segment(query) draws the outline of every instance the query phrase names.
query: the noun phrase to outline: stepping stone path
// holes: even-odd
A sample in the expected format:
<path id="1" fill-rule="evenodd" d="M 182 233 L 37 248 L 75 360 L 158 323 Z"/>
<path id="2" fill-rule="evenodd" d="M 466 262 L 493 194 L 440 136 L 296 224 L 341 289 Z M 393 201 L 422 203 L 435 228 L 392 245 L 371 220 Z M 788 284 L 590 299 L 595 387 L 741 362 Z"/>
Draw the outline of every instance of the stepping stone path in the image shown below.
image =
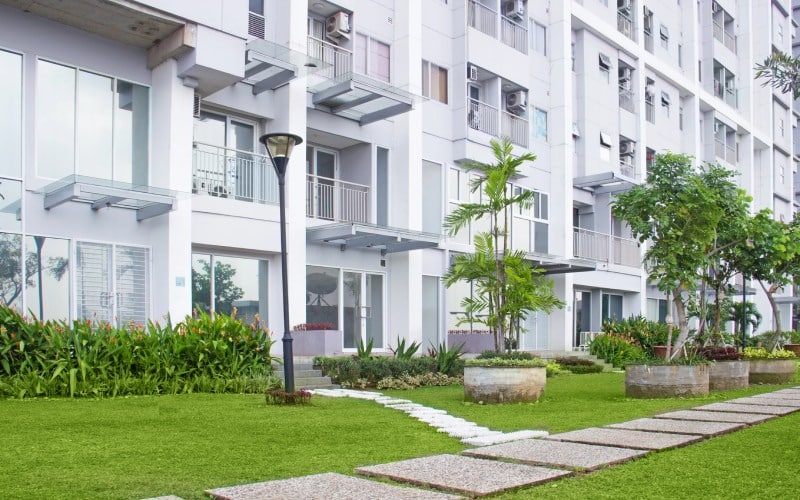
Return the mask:
<path id="1" fill-rule="evenodd" d="M 330 389 L 312 390 L 314 394 L 330 397 L 348 397 L 369 400 L 404 413 L 477 448 L 465 450 L 462 455 L 438 455 L 357 468 L 356 474 L 412 484 L 416 487 L 404 487 L 352 476 L 330 473 L 208 490 L 207 494 L 220 499 L 240 500 L 271 499 L 423 499 L 460 498 L 446 493 L 463 494 L 472 498 L 530 486 L 572 475 L 577 471 L 590 471 L 624 462 L 658 451 L 686 445 L 736 430 L 800 410 L 800 386 L 754 396 L 701 406 L 693 409 L 670 412 L 626 422 L 551 435 L 543 431 L 498 432 L 447 414 L 444 410 L 429 408 L 404 399 L 390 398 L 376 392 Z M 174 500 L 178 497 L 159 497 L 163 500 Z"/>

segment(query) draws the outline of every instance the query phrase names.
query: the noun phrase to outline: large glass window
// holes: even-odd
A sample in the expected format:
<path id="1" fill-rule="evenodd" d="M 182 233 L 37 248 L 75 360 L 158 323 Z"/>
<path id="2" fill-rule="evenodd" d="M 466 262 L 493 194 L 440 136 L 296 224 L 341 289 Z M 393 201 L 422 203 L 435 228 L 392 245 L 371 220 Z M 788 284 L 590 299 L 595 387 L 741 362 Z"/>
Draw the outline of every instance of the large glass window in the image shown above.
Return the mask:
<path id="1" fill-rule="evenodd" d="M 534 108 L 534 137 L 538 139 L 547 140 L 548 133 L 547 118 L 547 112 L 539 108 Z"/>
<path id="2" fill-rule="evenodd" d="M 149 89 L 140 85 L 46 61 L 39 60 L 37 70 L 36 110 L 38 174 L 43 177 L 60 178 L 73 174 L 137 184 L 148 184 Z"/>
<path id="3" fill-rule="evenodd" d="M 25 309 L 33 314 L 38 318 L 44 320 L 61 320 L 70 318 L 70 304 L 69 241 L 64 239 L 52 238 L 41 236 L 27 236 L 25 240 L 26 252 L 25 266 L 27 279 L 25 296 L 26 302 Z"/>
<path id="4" fill-rule="evenodd" d="M 199 254 L 193 254 L 192 265 L 192 293 L 193 307 L 206 312 L 218 312 L 230 315 L 235 307 L 237 311 L 237 317 L 248 323 L 253 322 L 257 313 L 261 321 L 267 321 L 267 273 L 268 269 L 267 261 L 247 258 Z"/>
<path id="5" fill-rule="evenodd" d="M 609 294 L 604 293 L 602 296 L 602 321 L 619 321 L 623 319 L 623 295 Z"/>
<path id="6" fill-rule="evenodd" d="M 21 208 L 22 185 L 21 181 L 4 178 L 0 178 L 0 230 L 21 231 L 21 219 L 22 217 Z"/>
<path id="7" fill-rule="evenodd" d="M 439 286 L 440 286 L 440 278 L 435 276 L 422 276 L 422 349 L 424 350 L 429 347 L 434 347 L 438 346 L 440 342 Z"/>
<path id="8" fill-rule="evenodd" d="M 422 173 L 423 179 L 422 186 L 423 196 L 421 196 L 422 210 L 422 230 L 429 233 L 441 234 L 442 230 L 442 165 L 424 159 Z"/>
<path id="9" fill-rule="evenodd" d="M 354 59 L 354 68 L 356 72 L 382 81 L 390 82 L 390 46 L 365 35 L 356 33 Z"/>
<path id="10" fill-rule="evenodd" d="M 0 176 L 21 177 L 21 154 L 22 144 L 21 140 L 22 122 L 22 57 L 18 54 L 0 50 Z"/>
<path id="11" fill-rule="evenodd" d="M 536 191 L 533 195 L 531 207 L 516 206 L 512 224 L 512 244 L 513 248 L 525 251 L 546 254 L 549 248 L 549 195 Z M 514 186 L 514 196 L 531 190 L 520 186 Z"/>
<path id="12" fill-rule="evenodd" d="M 422 86 L 423 96 L 428 97 L 446 104 L 448 101 L 448 75 L 447 70 L 428 61 L 422 60 Z"/>
<path id="13" fill-rule="evenodd" d="M 0 233 L 0 304 L 21 310 L 22 306 L 22 293 L 24 286 L 24 282 L 22 270 L 22 261 L 21 236 L 17 234 L 4 233 Z"/>

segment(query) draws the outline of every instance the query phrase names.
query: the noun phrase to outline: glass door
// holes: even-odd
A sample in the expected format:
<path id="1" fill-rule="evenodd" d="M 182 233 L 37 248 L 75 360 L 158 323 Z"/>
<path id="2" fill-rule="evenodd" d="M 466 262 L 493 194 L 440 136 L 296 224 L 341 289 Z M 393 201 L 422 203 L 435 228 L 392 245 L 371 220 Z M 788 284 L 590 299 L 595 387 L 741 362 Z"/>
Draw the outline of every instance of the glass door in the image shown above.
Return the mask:
<path id="1" fill-rule="evenodd" d="M 228 171 L 231 178 L 231 186 L 234 196 L 250 201 L 254 199 L 263 199 L 261 189 L 256 188 L 258 182 L 264 182 L 262 173 L 263 165 L 257 165 L 253 157 L 255 136 L 255 129 L 254 125 L 233 120 L 229 120 L 227 145 L 230 149 L 228 156 L 229 167 Z"/>
<path id="2" fill-rule="evenodd" d="M 582 333 L 591 331 L 591 292 L 585 291 L 575 291 L 574 298 L 574 317 L 575 331 L 573 341 L 573 348 L 582 345 Z"/>
<path id="3" fill-rule="evenodd" d="M 383 275 L 366 273 L 355 271 L 344 271 L 342 279 L 343 283 L 342 316 L 344 349 L 356 349 L 361 342 L 365 347 L 371 340 L 373 349 L 382 349 L 384 345 L 383 322 L 384 324 L 383 283 L 384 279 Z"/>
<path id="4" fill-rule="evenodd" d="M 335 181 L 337 173 L 337 154 L 332 151 L 328 151 L 309 146 L 307 150 L 307 172 L 309 177 L 307 199 L 307 215 L 311 217 L 330 220 L 338 220 L 336 210 L 338 195 L 335 188 Z"/>

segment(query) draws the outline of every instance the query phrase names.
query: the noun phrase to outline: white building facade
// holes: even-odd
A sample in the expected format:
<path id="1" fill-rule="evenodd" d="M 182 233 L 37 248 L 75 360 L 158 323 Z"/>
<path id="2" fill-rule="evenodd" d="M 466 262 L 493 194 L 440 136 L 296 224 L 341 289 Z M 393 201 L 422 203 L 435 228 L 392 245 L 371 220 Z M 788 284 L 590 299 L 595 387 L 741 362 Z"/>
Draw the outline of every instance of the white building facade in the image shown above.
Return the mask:
<path id="1" fill-rule="evenodd" d="M 599 330 L 604 319 L 640 314 L 664 320 L 666 300 L 647 280 L 640 264 L 642 250 L 608 208 L 614 194 L 642 181 L 655 153 L 680 152 L 739 171 L 739 184 L 754 196 L 753 209 L 769 208 L 786 221 L 793 216 L 794 130 L 796 120 L 791 98 L 753 81 L 753 67 L 775 50 L 791 52 L 795 28 L 790 0 L 609 1 L 391 0 L 256 0 L 42 1 L 0 0 L 0 283 L 3 302 L 46 319 L 93 319 L 122 323 L 180 318 L 197 308 L 261 317 L 276 332 L 282 325 L 277 179 L 257 137 L 267 132 L 291 132 L 305 139 L 293 152 L 286 172 L 290 323 L 329 323 L 343 332 L 342 353 L 372 339 L 375 351 L 388 350 L 401 337 L 430 346 L 446 341 L 447 331 L 471 329 L 457 324 L 468 285 L 445 289 L 440 280 L 455 253 L 468 251 L 479 222 L 453 238 L 442 233 L 442 217 L 457 204 L 480 196 L 469 192 L 466 160 L 492 161 L 489 140 L 508 136 L 518 153 L 532 152 L 538 157 L 511 186 L 536 192 L 534 207 L 512 217 L 513 244 L 546 270 L 567 307 L 549 314 L 535 314 L 526 322 L 522 350 L 568 350 L 585 343 L 583 332 Z M 760 312 L 771 316 L 765 298 L 756 296 Z"/>

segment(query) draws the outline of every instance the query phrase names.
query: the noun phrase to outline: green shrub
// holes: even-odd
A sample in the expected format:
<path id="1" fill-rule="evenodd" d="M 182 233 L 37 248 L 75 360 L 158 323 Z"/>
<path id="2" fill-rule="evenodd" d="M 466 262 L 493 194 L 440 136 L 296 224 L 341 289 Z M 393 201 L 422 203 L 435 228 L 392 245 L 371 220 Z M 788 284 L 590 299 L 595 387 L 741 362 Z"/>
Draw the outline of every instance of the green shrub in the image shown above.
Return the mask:
<path id="1" fill-rule="evenodd" d="M 406 360 L 387 357 L 376 357 L 364 359 L 351 357 L 339 357 L 335 358 L 323 357 L 315 357 L 314 364 L 320 368 L 324 374 L 331 377 L 336 383 L 353 387 L 376 387 L 378 382 L 384 379 L 398 378 L 402 375 L 420 375 L 428 373 L 438 373 L 438 361 L 429 357 L 419 357 Z"/>
<path id="2" fill-rule="evenodd" d="M 574 374 L 582 374 L 599 373 L 603 371 L 603 366 L 598 364 L 593 363 L 589 365 L 562 365 L 563 369 L 570 372 Z"/>
<path id="3" fill-rule="evenodd" d="M 527 360 L 534 359 L 534 356 L 530 353 L 522 351 L 518 351 L 504 352 L 498 353 L 494 351 L 484 351 L 473 359 L 487 359 L 491 358 L 510 359 Z"/>
<path id="4" fill-rule="evenodd" d="M 565 372 L 562 367 L 555 361 L 551 360 L 546 362 L 546 376 L 548 379 L 561 374 Z"/>
<path id="5" fill-rule="evenodd" d="M 597 365 L 589 359 L 577 357 L 578 356 L 571 356 L 569 357 L 559 357 L 554 360 L 560 365 L 565 367 L 568 366 L 580 366 L 578 365 L 590 366 Z"/>
<path id="6" fill-rule="evenodd" d="M 378 390 L 391 389 L 407 390 L 425 386 L 446 386 L 464 383 L 462 377 L 451 377 L 447 375 L 439 373 L 424 373 L 417 375 L 412 375 L 404 374 L 396 378 L 386 378 L 381 380 L 375 385 Z"/>
<path id="7" fill-rule="evenodd" d="M 777 349 L 771 352 L 770 352 L 763 348 L 755 348 L 749 347 L 744 349 L 744 358 L 756 360 L 763 359 L 793 359 L 797 357 L 793 352 L 781 349 Z"/>
<path id="8" fill-rule="evenodd" d="M 669 338 L 669 330 L 666 324 L 650 321 L 640 315 L 627 318 L 620 321 L 604 321 L 602 329 L 605 334 L 614 334 L 629 338 L 632 342 L 643 350 L 646 357 L 654 357 L 654 346 L 660 346 L 667 345 Z M 677 336 L 674 332 L 673 339 Z"/>
<path id="9" fill-rule="evenodd" d="M 628 363 L 641 361 L 648 358 L 644 350 L 633 342 L 630 338 L 618 334 L 610 333 L 598 335 L 590 341 L 589 348 L 591 354 L 616 367 L 621 367 Z"/>

